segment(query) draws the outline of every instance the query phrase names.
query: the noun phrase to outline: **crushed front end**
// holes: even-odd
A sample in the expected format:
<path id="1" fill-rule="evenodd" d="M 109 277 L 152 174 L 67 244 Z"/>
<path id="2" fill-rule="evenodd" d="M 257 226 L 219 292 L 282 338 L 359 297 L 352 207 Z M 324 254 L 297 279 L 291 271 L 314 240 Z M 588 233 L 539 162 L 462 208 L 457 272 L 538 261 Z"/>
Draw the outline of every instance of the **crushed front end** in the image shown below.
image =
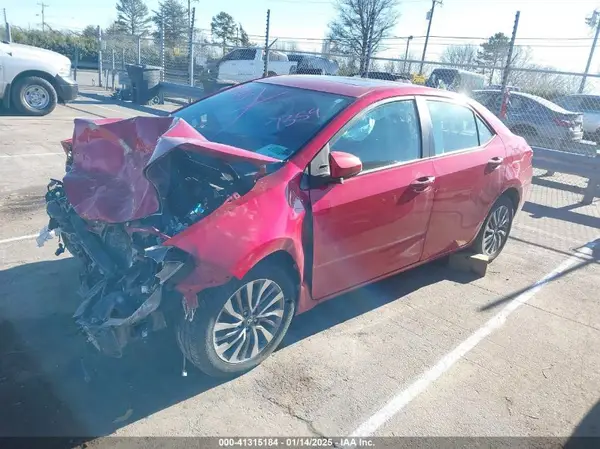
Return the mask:
<path id="1" fill-rule="evenodd" d="M 168 238 L 153 227 L 139 221 L 122 224 L 114 224 L 86 221 L 76 213 L 67 198 L 61 181 L 51 180 L 46 196 L 47 212 L 50 218 L 48 231 L 53 231 L 59 237 L 59 245 L 56 254 L 60 255 L 66 248 L 81 262 L 79 295 L 84 299 L 73 316 L 90 341 L 98 350 L 112 356 L 120 357 L 123 349 L 130 340 L 146 337 L 150 332 L 162 329 L 166 326 L 163 304 L 165 296 L 169 298 L 169 304 L 180 304 L 174 285 L 192 271 L 194 265 L 193 258 L 178 248 L 161 245 Z"/>
<path id="2" fill-rule="evenodd" d="M 255 183 L 256 175 L 270 158 L 209 142 L 185 121 L 171 117 L 138 117 L 125 120 L 76 120 L 73 139 L 62 142 L 66 157 L 65 175 L 62 180 L 51 180 L 45 198 L 49 223 L 42 231 L 37 241 L 40 247 L 53 232 L 59 240 L 56 256 L 68 250 L 80 263 L 79 288 L 82 301 L 73 317 L 96 349 L 119 358 L 130 340 L 146 337 L 150 332 L 164 328 L 177 313 L 187 316 L 191 310 L 176 286 L 192 274 L 198 263 L 194 257 L 178 247 L 169 245 L 169 240 L 202 220 L 222 205 L 248 192 Z"/>

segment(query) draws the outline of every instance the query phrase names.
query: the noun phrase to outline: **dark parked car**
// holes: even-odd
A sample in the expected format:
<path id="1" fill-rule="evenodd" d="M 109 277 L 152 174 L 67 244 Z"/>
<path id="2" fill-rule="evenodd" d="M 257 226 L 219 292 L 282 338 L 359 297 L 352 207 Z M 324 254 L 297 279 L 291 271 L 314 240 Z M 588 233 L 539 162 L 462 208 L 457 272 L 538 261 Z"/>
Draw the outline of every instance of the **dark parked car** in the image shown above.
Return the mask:
<path id="1" fill-rule="evenodd" d="M 91 343 L 104 353 L 120 356 L 127 343 L 170 325 L 176 327 L 177 341 L 186 359 L 211 376 L 235 375 L 257 366 L 279 346 L 294 316 L 340 294 L 466 248 L 495 260 L 507 242 L 515 214 L 522 205 L 532 177 L 532 151 L 524 139 L 511 133 L 495 116 L 475 102 L 453 93 L 419 86 L 348 77 L 297 75 L 265 78 L 231 87 L 176 111 L 169 117 L 139 117 L 127 119 L 77 119 L 72 139 L 63 142 L 68 167 L 63 179 L 50 182 L 46 199 L 49 225 L 61 238 L 57 255 L 66 248 L 81 262 L 81 276 L 73 279 L 84 299 L 74 316 Z"/>

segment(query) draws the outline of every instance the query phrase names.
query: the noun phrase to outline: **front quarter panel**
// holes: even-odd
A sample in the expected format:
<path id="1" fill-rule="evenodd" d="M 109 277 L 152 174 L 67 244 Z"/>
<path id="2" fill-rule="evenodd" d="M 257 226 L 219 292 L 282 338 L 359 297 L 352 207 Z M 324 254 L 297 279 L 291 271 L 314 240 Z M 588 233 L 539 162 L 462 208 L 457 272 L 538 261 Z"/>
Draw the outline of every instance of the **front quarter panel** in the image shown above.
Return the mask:
<path id="1" fill-rule="evenodd" d="M 304 259 L 302 245 L 302 226 L 307 204 L 305 196 L 299 188 L 300 172 L 294 175 L 293 171 L 300 171 L 291 164 L 287 164 L 277 172 L 259 180 L 253 189 L 246 195 L 225 203 L 211 214 L 192 226 L 168 240 L 163 244 L 176 246 L 192 255 L 196 261 L 196 269 L 176 287 L 189 301 L 201 290 L 222 285 L 233 279 L 241 279 L 259 262 L 270 254 L 280 250 L 286 251 L 296 263 L 302 281 Z"/>

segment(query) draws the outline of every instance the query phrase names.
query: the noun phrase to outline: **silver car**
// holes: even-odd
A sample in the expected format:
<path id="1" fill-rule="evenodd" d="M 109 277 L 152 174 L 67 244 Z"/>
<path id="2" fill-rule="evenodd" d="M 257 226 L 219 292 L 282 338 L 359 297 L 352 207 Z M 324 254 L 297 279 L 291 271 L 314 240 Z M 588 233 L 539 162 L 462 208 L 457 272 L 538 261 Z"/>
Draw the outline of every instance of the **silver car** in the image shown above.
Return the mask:
<path id="1" fill-rule="evenodd" d="M 555 103 L 566 109 L 573 111 L 578 111 L 583 113 L 583 124 L 584 138 L 588 139 L 600 144 L 600 96 L 596 95 L 577 94 L 562 97 L 555 100 Z"/>
<path id="2" fill-rule="evenodd" d="M 523 137 L 533 146 L 542 146 L 557 149 L 566 149 L 571 144 L 581 141 L 583 137 L 583 115 L 579 112 L 572 112 L 550 101 L 538 96 L 520 92 L 510 92 L 506 116 L 501 118 L 512 132 Z M 502 96 L 501 90 L 473 90 L 472 97 L 499 117 L 500 115 Z"/>

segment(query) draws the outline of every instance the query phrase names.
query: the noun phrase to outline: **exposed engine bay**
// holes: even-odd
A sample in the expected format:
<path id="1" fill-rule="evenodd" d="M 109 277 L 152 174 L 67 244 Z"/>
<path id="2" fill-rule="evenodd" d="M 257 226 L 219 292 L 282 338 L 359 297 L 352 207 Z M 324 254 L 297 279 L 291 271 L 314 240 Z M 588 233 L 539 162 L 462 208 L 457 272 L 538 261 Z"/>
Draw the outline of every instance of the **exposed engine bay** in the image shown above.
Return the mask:
<path id="1" fill-rule="evenodd" d="M 188 253 L 176 247 L 164 245 L 167 240 L 203 219 L 224 203 L 247 193 L 255 183 L 257 167 L 242 160 L 228 161 L 175 144 L 158 157 L 147 150 L 147 146 L 137 150 L 126 142 L 113 130 L 108 135 L 105 130 L 102 138 L 107 146 L 119 144 L 123 149 L 111 167 L 109 156 L 95 164 L 88 163 L 94 148 L 88 142 L 95 142 L 88 136 L 79 145 L 77 123 L 72 146 L 63 144 L 67 155 L 66 176 L 61 180 L 51 180 L 45 199 L 50 222 L 42 232 L 54 232 L 59 240 L 56 256 L 67 250 L 81 262 L 79 293 L 83 300 L 73 317 L 97 350 L 118 358 L 129 341 L 166 327 L 170 309 L 182 314 L 182 297 L 173 287 L 191 273 L 196 262 Z M 151 189 L 143 190 L 141 196 L 135 186 L 143 185 L 142 179 L 134 179 L 139 171 L 150 183 Z M 154 143 L 154 149 L 165 145 L 159 136 Z M 99 125 L 86 122 L 90 130 L 98 131 Z M 110 190 L 116 188 L 125 193 L 120 197 Z M 184 121 L 174 123 L 188 131 Z M 120 122 L 107 124 L 112 127 Z"/>

